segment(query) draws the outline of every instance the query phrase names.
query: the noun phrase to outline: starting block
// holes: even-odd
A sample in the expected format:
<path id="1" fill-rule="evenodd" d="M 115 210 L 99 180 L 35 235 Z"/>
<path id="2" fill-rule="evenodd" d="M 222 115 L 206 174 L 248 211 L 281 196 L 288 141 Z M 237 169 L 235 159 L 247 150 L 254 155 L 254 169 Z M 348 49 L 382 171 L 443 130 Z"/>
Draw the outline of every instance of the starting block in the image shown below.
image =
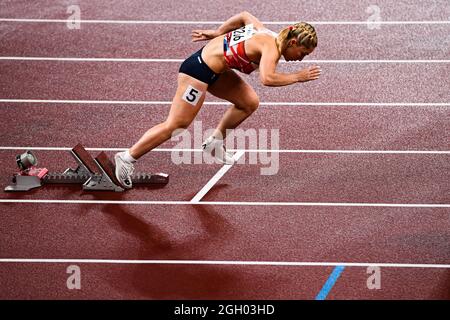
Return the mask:
<path id="1" fill-rule="evenodd" d="M 81 184 L 83 189 L 87 191 L 111 191 L 120 192 L 124 190 L 115 176 L 115 166 L 103 151 L 94 159 L 81 144 L 77 144 L 70 152 L 78 165 L 76 169 L 68 168 L 62 173 L 49 173 L 48 169 L 44 168 L 38 168 L 34 166 L 24 169 L 21 166 L 21 171 L 13 176 L 12 183 L 3 190 L 9 192 L 13 192 L 28 191 L 32 189 L 40 187 L 46 184 Z M 164 173 L 147 174 L 139 173 L 131 176 L 133 185 L 166 185 L 169 180 L 169 176 Z"/>

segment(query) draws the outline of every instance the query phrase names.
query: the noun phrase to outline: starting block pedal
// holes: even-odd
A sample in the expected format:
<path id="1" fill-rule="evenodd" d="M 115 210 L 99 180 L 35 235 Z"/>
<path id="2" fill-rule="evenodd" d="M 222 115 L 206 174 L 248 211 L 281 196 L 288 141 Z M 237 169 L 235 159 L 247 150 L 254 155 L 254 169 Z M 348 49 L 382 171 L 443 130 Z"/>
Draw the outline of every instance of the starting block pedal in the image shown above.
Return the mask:
<path id="1" fill-rule="evenodd" d="M 119 192 L 125 190 L 120 185 L 120 183 L 115 176 L 115 168 L 113 164 L 109 159 L 103 150 L 95 159 L 95 163 L 100 170 L 102 175 L 98 175 L 89 181 L 90 183 L 85 184 L 84 187 L 87 190 L 110 190 Z"/>
<path id="2" fill-rule="evenodd" d="M 48 184 L 81 184 L 83 189 L 87 191 L 113 191 L 120 192 L 124 190 L 115 176 L 115 165 L 110 160 L 104 151 L 102 152 L 94 159 L 81 144 L 77 144 L 71 151 L 71 154 L 78 164 L 77 169 L 68 168 L 62 173 L 49 173 L 46 168 L 37 168 L 33 166 L 23 169 L 23 164 L 20 173 L 13 175 L 13 183 L 4 189 L 7 192 L 27 191 Z M 163 185 L 167 184 L 169 180 L 169 176 L 163 173 L 149 174 L 139 173 L 132 176 L 132 183 L 138 185 Z M 27 154 L 32 154 L 28 150 Z"/>
<path id="3" fill-rule="evenodd" d="M 95 159 L 96 163 L 102 172 L 106 179 L 110 181 L 113 184 L 117 186 L 121 185 L 119 181 L 117 179 L 115 175 L 115 166 L 110 160 L 106 154 L 106 153 L 102 151 Z"/>

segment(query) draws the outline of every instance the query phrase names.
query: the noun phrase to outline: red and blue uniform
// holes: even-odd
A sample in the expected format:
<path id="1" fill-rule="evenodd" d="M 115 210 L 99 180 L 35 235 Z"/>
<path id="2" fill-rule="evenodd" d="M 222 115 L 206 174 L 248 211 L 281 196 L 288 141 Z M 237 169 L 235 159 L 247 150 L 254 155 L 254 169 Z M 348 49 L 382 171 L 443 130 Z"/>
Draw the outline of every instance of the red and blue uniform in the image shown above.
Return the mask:
<path id="1" fill-rule="evenodd" d="M 277 36 L 277 34 L 267 29 L 259 31 L 253 30 L 253 26 L 250 25 L 227 33 L 224 37 L 224 57 L 227 63 L 228 67 L 235 69 L 245 74 L 249 74 L 255 70 L 259 67 L 258 63 L 251 61 L 246 54 L 245 49 L 245 42 L 249 39 L 255 34 L 261 32 L 268 33 L 275 37 Z M 232 39 L 237 36 L 238 41 Z M 236 36 L 236 31 L 241 31 L 237 34 Z M 240 36 L 243 40 L 238 40 Z"/>
<path id="2" fill-rule="evenodd" d="M 224 57 L 229 68 L 235 69 L 246 74 L 249 74 L 260 67 L 257 62 L 252 62 L 247 56 L 245 52 L 245 42 L 257 33 L 268 33 L 276 38 L 277 34 L 267 29 L 257 31 L 253 29 L 253 25 L 248 25 L 228 33 L 224 36 Z M 220 74 L 215 73 L 204 61 L 201 56 L 203 48 L 192 55 L 183 62 L 180 67 L 179 72 L 186 74 L 207 84 L 212 85 L 219 78 Z"/>
<path id="3" fill-rule="evenodd" d="M 233 46 L 229 45 L 231 39 L 232 33 L 230 32 L 224 36 L 224 57 L 227 63 L 228 67 L 235 69 L 243 73 L 249 74 L 258 68 L 257 64 L 251 62 L 251 61 L 247 56 L 245 52 L 245 41 L 238 43 Z"/>

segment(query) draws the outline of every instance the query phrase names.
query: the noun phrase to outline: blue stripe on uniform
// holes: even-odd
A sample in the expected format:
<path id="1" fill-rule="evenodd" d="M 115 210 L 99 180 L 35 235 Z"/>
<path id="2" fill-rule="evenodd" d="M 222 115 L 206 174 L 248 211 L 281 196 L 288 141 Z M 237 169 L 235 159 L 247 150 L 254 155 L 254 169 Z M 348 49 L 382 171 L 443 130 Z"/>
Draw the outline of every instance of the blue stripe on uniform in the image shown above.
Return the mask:
<path id="1" fill-rule="evenodd" d="M 224 37 L 224 52 L 227 52 L 228 50 L 228 43 L 226 37 Z"/>

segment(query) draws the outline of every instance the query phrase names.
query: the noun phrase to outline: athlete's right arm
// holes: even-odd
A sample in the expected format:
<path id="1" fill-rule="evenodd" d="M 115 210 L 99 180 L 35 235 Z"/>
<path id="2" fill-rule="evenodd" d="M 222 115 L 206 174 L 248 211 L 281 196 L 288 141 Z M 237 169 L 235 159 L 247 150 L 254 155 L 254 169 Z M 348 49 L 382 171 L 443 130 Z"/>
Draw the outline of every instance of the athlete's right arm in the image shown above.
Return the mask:
<path id="1" fill-rule="evenodd" d="M 225 34 L 230 31 L 237 29 L 241 27 L 249 24 L 253 24 L 254 28 L 258 30 L 264 27 L 264 25 L 254 16 L 248 12 L 244 11 L 232 17 L 222 24 L 217 30 L 218 34 L 220 35 Z"/>
<path id="2" fill-rule="evenodd" d="M 258 30 L 264 28 L 263 24 L 255 17 L 248 12 L 247 11 L 243 11 L 224 22 L 218 29 L 214 30 L 193 30 L 191 35 L 193 42 L 212 39 L 219 36 L 249 24 L 253 24 L 254 28 Z"/>

